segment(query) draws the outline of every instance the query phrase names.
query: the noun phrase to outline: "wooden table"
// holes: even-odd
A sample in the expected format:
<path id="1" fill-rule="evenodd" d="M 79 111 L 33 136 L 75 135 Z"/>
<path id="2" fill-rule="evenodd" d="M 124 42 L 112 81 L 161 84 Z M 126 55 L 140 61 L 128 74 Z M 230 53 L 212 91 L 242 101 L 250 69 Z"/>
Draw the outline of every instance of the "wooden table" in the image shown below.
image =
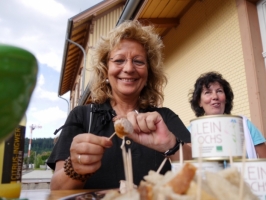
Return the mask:
<path id="1" fill-rule="evenodd" d="M 20 198 L 22 199 L 24 198 L 30 200 L 57 200 L 64 197 L 71 195 L 80 193 L 96 191 L 97 190 L 54 190 L 52 191 L 48 189 L 41 189 L 37 190 L 22 190 L 21 193 Z"/>

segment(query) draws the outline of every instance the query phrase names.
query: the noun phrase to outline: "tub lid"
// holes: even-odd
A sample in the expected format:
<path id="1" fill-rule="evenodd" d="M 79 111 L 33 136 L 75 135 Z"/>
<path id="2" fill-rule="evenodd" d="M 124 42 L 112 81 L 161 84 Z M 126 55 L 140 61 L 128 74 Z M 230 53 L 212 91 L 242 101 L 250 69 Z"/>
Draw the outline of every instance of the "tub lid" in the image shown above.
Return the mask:
<path id="1" fill-rule="evenodd" d="M 242 162 L 244 162 L 242 161 L 247 162 L 266 162 L 266 158 L 260 158 L 254 159 L 256 158 L 252 159 L 248 159 L 247 157 L 244 161 L 242 158 L 238 159 L 233 159 L 233 164 L 235 162 L 239 162 L 237 163 Z"/>
<path id="2" fill-rule="evenodd" d="M 218 114 L 220 115 L 207 115 L 203 116 L 190 120 L 190 122 L 197 120 L 199 120 L 207 118 L 215 118 L 226 117 L 230 118 L 229 117 L 241 118 L 242 120 L 242 116 L 236 115 L 222 114 Z"/>

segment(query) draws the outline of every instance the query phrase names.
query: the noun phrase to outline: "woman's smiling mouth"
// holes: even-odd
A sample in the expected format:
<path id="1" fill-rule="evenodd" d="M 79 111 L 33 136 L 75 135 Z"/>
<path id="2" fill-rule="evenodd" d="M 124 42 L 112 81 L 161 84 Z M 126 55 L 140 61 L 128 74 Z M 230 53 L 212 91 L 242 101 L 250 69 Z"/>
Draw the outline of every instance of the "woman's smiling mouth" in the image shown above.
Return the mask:
<path id="1" fill-rule="evenodd" d="M 137 80 L 138 79 L 128 79 L 124 78 L 120 78 L 118 79 L 124 82 L 133 82 Z"/>

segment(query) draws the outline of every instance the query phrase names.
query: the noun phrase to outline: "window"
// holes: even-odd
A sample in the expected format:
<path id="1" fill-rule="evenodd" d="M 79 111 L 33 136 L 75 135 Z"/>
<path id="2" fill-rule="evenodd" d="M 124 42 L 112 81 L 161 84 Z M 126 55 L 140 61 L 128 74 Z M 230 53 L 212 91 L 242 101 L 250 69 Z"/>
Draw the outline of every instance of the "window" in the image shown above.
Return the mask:
<path id="1" fill-rule="evenodd" d="M 257 3 L 257 6 L 258 14 L 260 29 L 262 42 L 263 50 L 262 55 L 264 59 L 265 63 L 265 68 L 266 66 L 266 0 L 262 0 Z"/>

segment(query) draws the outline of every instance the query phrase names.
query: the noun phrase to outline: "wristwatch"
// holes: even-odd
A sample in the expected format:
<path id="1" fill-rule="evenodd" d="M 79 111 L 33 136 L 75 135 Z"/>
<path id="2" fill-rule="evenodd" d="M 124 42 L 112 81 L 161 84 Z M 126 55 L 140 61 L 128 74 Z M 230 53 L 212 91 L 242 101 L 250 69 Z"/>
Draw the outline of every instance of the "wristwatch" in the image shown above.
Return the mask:
<path id="1" fill-rule="evenodd" d="M 164 152 L 161 153 L 166 157 L 171 156 L 169 155 L 174 155 L 179 149 L 180 148 L 180 144 L 183 145 L 184 145 L 184 142 L 183 142 L 177 138 L 176 139 L 176 143 L 174 147 Z"/>

